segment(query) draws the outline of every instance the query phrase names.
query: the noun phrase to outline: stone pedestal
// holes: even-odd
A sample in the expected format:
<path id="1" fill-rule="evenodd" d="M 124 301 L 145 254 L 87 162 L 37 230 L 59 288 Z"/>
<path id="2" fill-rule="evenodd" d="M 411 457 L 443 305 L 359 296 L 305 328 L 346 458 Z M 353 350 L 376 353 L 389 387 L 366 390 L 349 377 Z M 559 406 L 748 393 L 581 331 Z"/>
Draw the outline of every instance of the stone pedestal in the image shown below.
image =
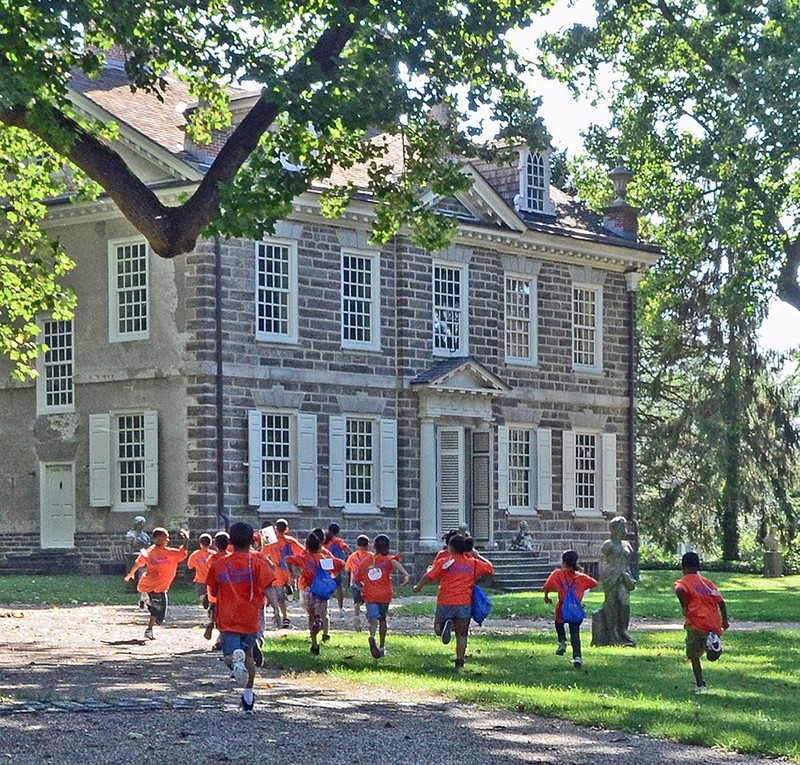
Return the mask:
<path id="1" fill-rule="evenodd" d="M 779 551 L 766 551 L 764 554 L 764 577 L 782 577 L 784 574 L 784 569 L 782 555 Z"/>

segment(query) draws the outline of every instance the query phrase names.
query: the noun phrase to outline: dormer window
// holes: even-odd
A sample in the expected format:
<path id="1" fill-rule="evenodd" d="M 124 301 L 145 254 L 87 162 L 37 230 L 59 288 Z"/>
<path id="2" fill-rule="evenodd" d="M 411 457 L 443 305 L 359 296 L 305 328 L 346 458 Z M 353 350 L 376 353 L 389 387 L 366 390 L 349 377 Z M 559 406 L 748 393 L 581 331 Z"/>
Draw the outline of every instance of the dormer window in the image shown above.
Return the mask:
<path id="1" fill-rule="evenodd" d="M 555 211 L 549 194 L 550 180 L 549 151 L 533 152 L 525 149 L 520 156 L 520 192 L 515 199 L 517 210 L 553 215 Z"/>

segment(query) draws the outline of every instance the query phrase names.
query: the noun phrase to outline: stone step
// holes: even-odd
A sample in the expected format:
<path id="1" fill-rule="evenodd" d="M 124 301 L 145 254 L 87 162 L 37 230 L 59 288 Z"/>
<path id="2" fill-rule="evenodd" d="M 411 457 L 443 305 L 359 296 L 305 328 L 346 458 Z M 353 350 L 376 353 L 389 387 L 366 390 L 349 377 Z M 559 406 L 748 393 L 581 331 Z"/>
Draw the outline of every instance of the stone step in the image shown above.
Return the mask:
<path id="1" fill-rule="evenodd" d="M 24 555 L 9 555 L 4 560 L 0 560 L 0 574 L 33 575 L 60 574 L 70 574 L 79 573 L 82 556 L 77 550 L 43 550 Z"/>

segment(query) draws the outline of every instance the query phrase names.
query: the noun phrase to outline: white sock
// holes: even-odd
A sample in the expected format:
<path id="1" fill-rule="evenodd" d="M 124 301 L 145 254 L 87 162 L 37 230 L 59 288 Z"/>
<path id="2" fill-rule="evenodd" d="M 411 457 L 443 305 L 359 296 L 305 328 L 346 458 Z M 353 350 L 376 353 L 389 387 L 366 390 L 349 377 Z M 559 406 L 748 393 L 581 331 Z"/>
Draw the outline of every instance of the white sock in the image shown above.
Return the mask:
<path id="1" fill-rule="evenodd" d="M 254 698 L 253 688 L 244 688 L 242 695 L 246 703 L 249 704 L 253 702 Z"/>

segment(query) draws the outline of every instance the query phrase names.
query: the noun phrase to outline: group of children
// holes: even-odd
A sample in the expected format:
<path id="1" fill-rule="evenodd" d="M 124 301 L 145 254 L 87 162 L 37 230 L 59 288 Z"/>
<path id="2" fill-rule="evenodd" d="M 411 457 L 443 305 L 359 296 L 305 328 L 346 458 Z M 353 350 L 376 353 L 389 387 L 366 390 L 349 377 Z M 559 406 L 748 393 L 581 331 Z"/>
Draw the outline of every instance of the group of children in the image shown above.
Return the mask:
<path id="1" fill-rule="evenodd" d="M 345 613 L 342 576 L 347 574 L 353 602 L 354 629 L 361 631 L 361 606 L 365 606 L 370 654 L 377 660 L 386 656 L 387 616 L 393 596 L 393 575 L 396 571 L 405 585 L 410 579 L 398 556 L 390 552 L 390 538 L 384 534 L 376 535 L 370 552 L 370 539 L 360 534 L 353 552 L 339 536 L 338 524 L 310 532 L 303 543 L 288 533 L 288 521 L 279 518 L 265 537 L 245 523 L 234 523 L 227 532 L 200 535 L 200 548 L 190 555 L 187 564 L 195 572 L 194 581 L 199 600 L 208 613 L 204 636 L 211 640 L 215 626 L 220 632 L 218 644 L 234 679 L 243 689 L 240 705 L 245 712 L 253 711 L 255 668 L 263 663 L 262 648 L 267 606 L 271 606 L 276 628 L 292 628 L 285 603 L 297 587 L 307 615 L 312 654 L 320 655 L 320 644 L 330 640 L 329 599 L 335 595 L 342 617 Z M 428 583 L 439 582 L 433 631 L 446 644 L 456 637 L 455 669 L 460 670 L 465 664 L 475 582 L 493 573 L 493 564 L 474 549 L 474 540 L 453 529 L 444 536 L 445 546 L 412 589 L 416 594 Z M 700 661 L 703 653 L 713 662 L 722 652 L 720 635 L 728 626 L 725 602 L 713 583 L 698 574 L 700 563 L 697 553 L 687 553 L 682 559 L 683 577 L 675 583 L 675 591 L 686 617 L 686 648 L 693 670 L 698 694 L 707 690 Z M 168 601 L 167 595 L 180 562 L 187 557 L 188 532 L 181 530 L 181 547 L 168 547 L 169 535 L 165 528 L 153 529 L 153 544 L 141 552 L 125 579 L 132 580 L 140 567 L 146 568 L 136 587 L 146 598 L 150 616 L 144 637 L 154 640 L 153 627 L 164 622 Z M 551 573 L 543 588 L 546 602 L 551 603 L 550 593 L 558 593 L 555 616 L 559 655 L 566 654 L 566 632 L 569 628 L 573 664 L 582 667 L 580 627 L 583 616 L 580 600 L 598 582 L 581 570 L 576 551 L 566 550 L 562 557 L 562 566 Z"/>

